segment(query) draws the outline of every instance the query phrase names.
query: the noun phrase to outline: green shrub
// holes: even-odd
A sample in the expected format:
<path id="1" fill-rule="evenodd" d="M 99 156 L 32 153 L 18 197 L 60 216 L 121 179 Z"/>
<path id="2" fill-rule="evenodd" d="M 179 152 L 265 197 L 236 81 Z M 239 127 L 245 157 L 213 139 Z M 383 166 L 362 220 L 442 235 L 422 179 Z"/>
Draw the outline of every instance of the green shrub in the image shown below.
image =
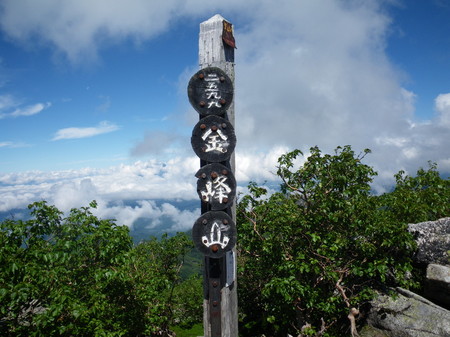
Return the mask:
<path id="1" fill-rule="evenodd" d="M 180 233 L 173 237 L 164 236 L 159 240 L 153 238 L 134 247 L 127 227 L 115 225 L 112 220 L 100 220 L 92 214 L 89 207 L 71 210 L 67 218 L 55 207 L 41 201 L 30 205 L 32 217 L 29 221 L 4 220 L 0 226 L 0 335 L 6 336 L 150 336 L 165 331 L 175 322 L 193 324 L 192 307 L 194 300 L 183 304 L 183 312 L 178 308 L 182 300 L 173 301 L 179 292 L 178 287 L 183 287 L 179 273 L 185 253 L 192 249 L 192 243 L 186 234 Z M 192 287 L 193 280 L 189 280 L 185 287 Z M 194 305 L 201 307 L 201 300 Z M 94 201 L 90 206 L 96 206 Z"/>
<path id="2" fill-rule="evenodd" d="M 415 241 L 406 229 L 406 222 L 415 220 L 412 211 L 433 199 L 438 201 L 426 209 L 427 215 L 448 214 L 448 181 L 444 183 L 433 168 L 430 173 L 420 171 L 421 178 L 431 175 L 433 179 L 426 179 L 428 189 L 410 187 L 412 179 L 397 175 L 397 188 L 392 194 L 380 197 L 372 195 L 370 185 L 377 172 L 362 162 L 369 150 L 357 156 L 349 146 L 337 148 L 334 155 L 322 154 L 317 147 L 311 149 L 311 154 L 298 169 L 294 168 L 295 159 L 302 154 L 298 149 L 279 157 L 278 175 L 282 181 L 280 191 L 269 195 L 265 187 L 253 183 L 249 184 L 249 193 L 241 198 L 238 205 L 238 240 L 239 262 L 238 268 L 239 286 L 240 332 L 245 336 L 300 334 L 307 335 L 338 336 L 348 335 L 350 325 L 347 317 L 352 306 L 358 308 L 372 298 L 373 290 L 396 286 L 409 288 L 418 286 L 417 280 L 411 278 L 412 264 L 411 258 L 415 248 Z M 410 218 L 404 215 L 402 209 L 409 210 Z M 447 197 L 439 197 L 444 189 Z M 403 198 L 405 194 L 409 196 L 407 200 Z"/>

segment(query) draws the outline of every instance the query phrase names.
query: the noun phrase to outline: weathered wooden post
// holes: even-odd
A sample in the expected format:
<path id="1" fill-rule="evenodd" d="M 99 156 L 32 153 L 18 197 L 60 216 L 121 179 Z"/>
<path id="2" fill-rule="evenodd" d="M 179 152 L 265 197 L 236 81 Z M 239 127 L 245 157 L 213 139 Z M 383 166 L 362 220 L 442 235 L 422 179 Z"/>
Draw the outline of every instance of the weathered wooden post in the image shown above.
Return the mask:
<path id="1" fill-rule="evenodd" d="M 234 52 L 235 44 L 232 25 L 219 15 L 215 16 L 200 24 L 199 51 L 200 70 L 191 79 L 188 86 L 188 94 L 190 102 L 200 116 L 200 120 L 194 128 L 191 141 L 194 151 L 200 159 L 200 170 L 196 173 L 198 193 L 202 204 L 202 215 L 195 223 L 193 229 L 193 239 L 196 246 L 205 256 L 204 289 L 204 337 L 238 337 L 236 274 L 236 252 L 234 247 L 236 242 L 236 219 L 235 208 L 236 182 L 234 177 L 235 167 L 234 151 L 236 140 L 234 129 Z"/>

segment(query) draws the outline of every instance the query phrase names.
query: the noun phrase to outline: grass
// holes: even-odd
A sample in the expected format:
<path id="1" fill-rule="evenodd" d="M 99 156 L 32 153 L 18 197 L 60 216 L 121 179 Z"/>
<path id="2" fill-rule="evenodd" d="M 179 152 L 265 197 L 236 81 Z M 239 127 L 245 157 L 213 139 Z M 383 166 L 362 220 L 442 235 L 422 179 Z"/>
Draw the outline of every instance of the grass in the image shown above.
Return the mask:
<path id="1" fill-rule="evenodd" d="M 203 325 L 200 323 L 193 326 L 193 327 L 187 330 L 179 327 L 173 327 L 170 329 L 176 333 L 176 337 L 194 337 L 203 336 Z"/>

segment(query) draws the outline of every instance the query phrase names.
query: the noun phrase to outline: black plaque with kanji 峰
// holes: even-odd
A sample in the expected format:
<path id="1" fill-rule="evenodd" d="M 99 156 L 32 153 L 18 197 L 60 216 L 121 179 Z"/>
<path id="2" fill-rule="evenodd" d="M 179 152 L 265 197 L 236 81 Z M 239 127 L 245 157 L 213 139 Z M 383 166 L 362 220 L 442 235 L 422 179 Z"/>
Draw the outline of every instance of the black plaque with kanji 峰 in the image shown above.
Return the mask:
<path id="1" fill-rule="evenodd" d="M 222 211 L 209 211 L 198 218 L 193 227 L 192 233 L 193 241 L 197 249 L 206 256 L 214 258 L 221 258 L 226 252 L 231 250 L 235 246 L 237 233 L 236 232 L 236 225 L 228 214 Z"/>
<path id="2" fill-rule="evenodd" d="M 222 210 L 232 205 L 236 194 L 236 181 L 232 172 L 232 171 L 223 165 L 218 163 L 214 163 L 203 166 L 196 174 L 197 180 L 197 191 L 199 196 L 202 201 L 209 204 L 211 210 Z"/>
<path id="3" fill-rule="evenodd" d="M 191 144 L 194 151 L 199 158 L 207 162 L 223 162 L 228 160 L 231 156 L 234 150 L 236 143 L 236 138 L 233 126 L 230 122 L 225 119 L 218 116 L 208 116 L 201 119 L 196 125 L 193 130 L 191 140 Z"/>
<path id="4" fill-rule="evenodd" d="M 225 114 L 233 99 L 233 85 L 231 80 L 224 71 L 216 67 L 207 67 L 197 72 L 190 80 L 188 86 L 188 95 L 190 103 L 199 114 L 203 116 L 212 115 L 223 115 Z"/>

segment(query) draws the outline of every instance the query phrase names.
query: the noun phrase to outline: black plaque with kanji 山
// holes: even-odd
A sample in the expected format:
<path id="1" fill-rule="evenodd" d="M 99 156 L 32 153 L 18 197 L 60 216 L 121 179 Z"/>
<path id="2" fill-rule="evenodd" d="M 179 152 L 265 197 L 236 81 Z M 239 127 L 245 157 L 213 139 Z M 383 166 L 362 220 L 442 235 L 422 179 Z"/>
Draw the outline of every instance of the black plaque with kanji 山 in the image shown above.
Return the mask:
<path id="1" fill-rule="evenodd" d="M 222 211 L 209 211 L 198 218 L 193 227 L 192 233 L 193 241 L 197 249 L 206 256 L 214 258 L 221 258 L 226 252 L 231 250 L 235 246 L 237 233 L 236 232 L 236 225 L 228 214 Z"/>
<path id="2" fill-rule="evenodd" d="M 197 72 L 190 80 L 188 86 L 188 95 L 190 103 L 199 114 L 203 116 L 212 115 L 223 115 L 225 114 L 233 99 L 233 85 L 231 80 L 221 68 L 211 67 L 207 67 Z"/>
<path id="3" fill-rule="evenodd" d="M 191 139 L 191 144 L 194 151 L 199 158 L 207 162 L 223 162 L 228 160 L 231 156 L 234 150 L 236 143 L 236 138 L 233 126 L 230 122 L 225 119 L 215 115 L 211 115 L 201 119 L 194 128 Z"/>
<path id="4" fill-rule="evenodd" d="M 230 169 L 219 163 L 214 163 L 203 166 L 196 174 L 197 180 L 197 191 L 199 196 L 202 201 L 209 204 L 211 210 L 222 210 L 232 205 L 236 192 L 236 181 L 233 174 Z"/>

